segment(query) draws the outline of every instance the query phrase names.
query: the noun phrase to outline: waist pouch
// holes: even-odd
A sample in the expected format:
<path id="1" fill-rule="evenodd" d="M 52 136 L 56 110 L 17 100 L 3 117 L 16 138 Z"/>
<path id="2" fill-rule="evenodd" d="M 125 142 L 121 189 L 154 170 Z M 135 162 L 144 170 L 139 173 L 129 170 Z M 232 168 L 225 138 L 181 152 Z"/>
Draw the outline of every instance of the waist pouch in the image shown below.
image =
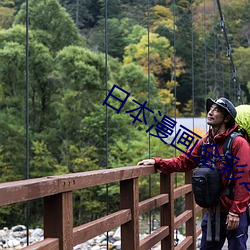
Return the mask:
<path id="1" fill-rule="evenodd" d="M 202 164 L 199 164 L 199 167 L 193 172 L 192 181 L 192 186 L 195 199 L 196 203 L 200 206 L 204 208 L 210 208 L 215 206 L 219 203 L 219 199 L 221 195 L 222 192 L 221 187 L 221 180 L 220 175 L 217 171 L 217 169 L 212 169 Z"/>

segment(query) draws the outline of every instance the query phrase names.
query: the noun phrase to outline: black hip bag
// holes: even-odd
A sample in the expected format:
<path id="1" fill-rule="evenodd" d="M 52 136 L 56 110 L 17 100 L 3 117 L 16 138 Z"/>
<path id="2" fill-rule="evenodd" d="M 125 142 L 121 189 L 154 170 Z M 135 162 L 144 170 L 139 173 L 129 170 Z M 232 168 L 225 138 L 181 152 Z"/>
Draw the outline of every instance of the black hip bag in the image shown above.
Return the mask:
<path id="1" fill-rule="evenodd" d="M 201 163 L 198 167 L 193 173 L 192 179 L 192 183 L 193 191 L 196 203 L 200 206 L 204 208 L 214 207 L 215 206 L 219 203 L 219 199 L 221 195 L 221 181 L 220 174 L 215 170 L 217 169 L 212 169 Z"/>

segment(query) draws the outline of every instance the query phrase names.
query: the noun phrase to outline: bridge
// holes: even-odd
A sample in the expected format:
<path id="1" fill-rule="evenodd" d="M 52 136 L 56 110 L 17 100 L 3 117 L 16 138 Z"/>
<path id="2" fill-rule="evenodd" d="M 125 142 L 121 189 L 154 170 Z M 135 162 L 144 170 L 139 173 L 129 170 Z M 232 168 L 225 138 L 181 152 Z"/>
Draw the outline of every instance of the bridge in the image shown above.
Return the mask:
<path id="1" fill-rule="evenodd" d="M 28 201 L 36 199 L 43 199 L 44 213 L 44 240 L 28 246 L 22 249 L 29 250 L 72 250 L 75 245 L 85 242 L 90 239 L 101 234 L 109 231 L 117 227 L 121 227 L 121 249 L 126 250 L 148 250 L 161 241 L 161 250 L 169 250 L 196 249 L 196 239 L 201 233 L 201 227 L 196 225 L 196 214 L 203 209 L 196 205 L 192 194 L 191 177 L 191 173 L 185 173 L 185 185 L 174 189 L 174 178 L 173 174 L 166 175 L 161 173 L 159 174 L 160 188 L 159 194 L 146 200 L 139 201 L 139 185 L 138 178 L 144 176 L 148 176 L 156 174 L 157 172 L 154 166 L 130 166 L 119 168 L 84 172 L 24 180 L 0 184 L 0 206 Z M 120 186 L 120 210 L 95 220 L 73 228 L 73 208 L 72 191 L 78 190 L 111 183 L 118 182 Z M 142 240 L 139 239 L 139 216 L 155 209 L 160 207 L 160 227 L 155 231 Z M 177 217 L 174 216 L 174 200 L 181 196 L 185 196 L 185 211 Z M 174 240 L 174 230 L 185 224 L 186 228 L 186 232 L 185 239 L 176 246 Z"/>
<path id="2" fill-rule="evenodd" d="M 107 107 L 99 110 L 110 88 L 109 84 L 121 84 L 127 90 L 133 90 L 132 96 L 136 99 L 147 99 L 149 109 L 160 107 L 162 114 L 175 115 L 175 120 L 194 130 L 194 118 L 203 112 L 203 100 L 209 96 L 228 96 L 235 101 L 242 102 L 242 91 L 247 97 L 247 70 L 239 64 L 244 61 L 244 57 L 236 63 L 241 69 L 236 71 L 230 41 L 239 46 L 239 58 L 247 52 L 241 48 L 249 47 L 249 40 L 241 38 L 236 40 L 232 39 L 233 34 L 242 34 L 248 24 L 239 14 L 240 25 L 236 25 L 228 40 L 226 20 L 231 19 L 222 13 L 220 0 L 207 2 L 183 1 L 113 1 L 118 5 L 114 6 L 107 1 L 56 1 L 51 5 L 46 1 L 38 5 L 33 1 L 1 1 L 0 10 L 3 4 L 0 26 L 2 35 L 1 54 L 1 84 L 0 95 L 3 126 L 1 128 L 2 141 L 7 143 L 4 153 L 11 156 L 24 151 L 24 141 L 26 141 L 26 180 L 0 183 L 0 206 L 22 203 L 27 204 L 32 200 L 43 199 L 43 218 L 44 240 L 22 248 L 29 250 L 71 250 L 75 246 L 116 228 L 121 227 L 121 250 L 147 250 L 159 244 L 162 250 L 195 250 L 197 239 L 201 234 L 201 228 L 197 220 L 197 214 L 204 214 L 204 210 L 195 204 L 191 183 L 192 172 L 185 173 L 185 185 L 175 188 L 174 174 L 165 175 L 157 172 L 154 166 L 129 166 L 109 169 L 109 165 L 99 161 L 97 167 L 106 165 L 107 169 L 29 179 L 29 155 L 31 142 L 49 134 L 45 147 L 56 139 L 55 151 L 48 149 L 48 154 L 57 155 L 57 150 L 72 141 L 72 145 L 78 148 L 99 145 L 98 150 L 103 151 L 106 147 L 106 158 L 108 164 L 109 148 L 116 145 L 109 142 L 109 131 L 120 124 L 119 118 L 111 125 L 113 118 Z M 90 222 L 74 227 L 74 209 L 73 192 L 118 182 L 120 189 L 120 209 Z M 156 210 L 160 212 L 160 227 L 141 240 L 139 234 L 141 228 L 139 217 Z M 139 178 L 157 175 L 160 185 L 159 194 L 140 201 Z M 3 166 L 13 167 L 10 176 L 17 169 L 23 174 L 24 159 L 21 154 L 3 162 Z M 177 246 L 175 240 L 175 231 L 183 226 L 185 227 L 185 238 Z M 184 211 L 176 216 L 174 212 L 176 199 L 184 198 Z M 101 112 L 101 122 L 94 126 L 90 136 L 85 128 L 92 127 L 92 119 Z M 73 20 L 67 20 L 68 15 L 59 3 L 63 3 L 72 12 L 76 24 L 73 28 Z M 87 137 L 95 135 L 100 139 L 88 144 L 76 132 Z M 192 115 L 192 124 L 178 118 L 178 112 L 183 113 L 183 117 Z M 244 87 L 241 88 L 236 72 L 242 72 Z M 78 35 L 83 35 L 87 45 L 92 45 L 89 52 Z M 53 162 L 58 162 L 64 158 L 63 154 L 52 158 Z M 123 63 L 125 57 L 134 63 L 132 68 L 127 67 L 129 63 Z M 150 135 L 148 138 L 148 153 L 147 157 L 151 157 Z M 247 11 L 248 5 L 239 4 L 238 9 Z M 99 134 L 94 130 L 100 126 L 104 129 Z M 24 124 L 25 120 L 26 138 L 22 138 Z M 14 13 L 18 14 L 15 22 L 11 25 Z M 122 132 L 117 130 L 114 139 L 118 138 Z M 125 77 L 131 69 L 133 78 Z M 234 25 L 235 21 L 234 17 L 229 23 L 229 27 Z M 125 127 L 132 122 L 129 120 L 121 125 Z M 163 43 L 154 44 L 155 37 Z M 39 159 L 36 163 L 40 167 L 43 159 Z M 8 7 L 25 2 L 23 6 Z M 140 49 L 144 48 L 142 61 Z M 101 58 L 96 51 L 104 53 Z M 91 120 L 80 118 L 91 116 Z M 51 128 L 58 133 L 50 133 Z M 218 6 L 219 16 L 215 15 Z M 103 138 L 106 133 L 106 146 Z M 106 116 L 106 128 L 103 126 Z M 69 132 L 65 133 L 65 128 L 69 128 Z M 104 159 L 104 154 L 97 160 Z M 90 102 L 92 107 L 86 109 Z M 127 47 L 129 54 L 124 53 Z M 30 139 L 30 134 L 36 135 Z M 132 37 L 138 35 L 137 40 Z M 138 53 L 134 54 L 135 47 Z M 74 68 L 69 66 L 78 65 Z"/>

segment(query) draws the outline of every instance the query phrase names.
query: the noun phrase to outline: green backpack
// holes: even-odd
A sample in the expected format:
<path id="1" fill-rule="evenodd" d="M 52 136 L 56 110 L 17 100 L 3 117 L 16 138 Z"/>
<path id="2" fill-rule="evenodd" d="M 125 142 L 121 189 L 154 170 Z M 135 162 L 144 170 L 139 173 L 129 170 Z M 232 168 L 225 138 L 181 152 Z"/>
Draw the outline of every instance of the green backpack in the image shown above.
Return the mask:
<path id="1" fill-rule="evenodd" d="M 242 134 L 248 141 L 249 143 L 250 133 L 250 105 L 240 105 L 236 107 L 237 114 L 235 120 L 236 122 L 239 126 L 239 130 Z"/>
<path id="2" fill-rule="evenodd" d="M 249 137 L 250 139 L 250 105 L 240 105 L 236 107 L 237 114 L 235 120 L 238 125 L 239 125 L 239 129 L 238 132 L 233 132 L 226 140 L 223 146 L 223 152 L 224 156 L 228 155 L 228 153 L 231 154 L 231 150 L 233 141 L 237 136 L 241 136 L 247 140 L 250 144 Z M 228 195 L 232 200 L 233 198 L 233 189 L 232 185 L 229 184 L 227 187 Z M 228 157 L 228 161 L 230 162 L 230 157 Z"/>

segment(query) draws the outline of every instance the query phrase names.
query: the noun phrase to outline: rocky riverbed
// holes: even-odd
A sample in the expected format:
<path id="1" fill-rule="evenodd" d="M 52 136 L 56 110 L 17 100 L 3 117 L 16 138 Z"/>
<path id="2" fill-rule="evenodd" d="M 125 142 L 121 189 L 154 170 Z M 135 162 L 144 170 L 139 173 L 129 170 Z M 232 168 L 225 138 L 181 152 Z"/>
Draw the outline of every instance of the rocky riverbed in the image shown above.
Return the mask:
<path id="1" fill-rule="evenodd" d="M 0 230 L 0 249 L 6 249 L 10 250 L 21 249 L 27 246 L 27 228 L 23 225 L 18 225 L 11 228 L 10 229 L 6 227 Z M 82 244 L 80 244 L 74 247 L 74 250 L 90 250 L 113 249 L 121 249 L 121 245 L 120 228 L 119 228 L 114 231 L 108 231 L 108 238 L 106 234 L 102 234 Z M 44 239 L 43 229 L 39 228 L 34 229 L 29 229 L 29 245 L 40 241 Z M 147 235 L 143 235 L 139 237 L 144 237 Z M 159 248 L 153 248 L 156 249 L 161 249 Z"/>
<path id="2" fill-rule="evenodd" d="M 120 228 L 113 231 L 109 231 L 107 237 L 107 234 L 102 234 L 84 243 L 78 245 L 74 247 L 74 250 L 101 250 L 108 249 L 117 250 L 121 249 L 121 235 Z M 23 225 L 18 225 L 9 229 L 6 227 L 0 230 L 0 249 L 6 249 L 10 250 L 21 249 L 27 246 L 27 228 Z M 44 239 L 43 229 L 39 228 L 34 229 L 29 229 L 29 245 L 40 241 Z M 161 250 L 160 243 L 150 249 L 155 250 Z M 141 239 L 147 236 L 147 234 L 143 234 L 139 236 Z M 179 234 L 179 239 L 180 241 L 185 237 Z"/>
<path id="3" fill-rule="evenodd" d="M 9 229 L 5 227 L 1 230 L 0 231 L 0 249 L 10 249 L 8 250 L 15 249 L 21 249 L 27 246 L 27 231 L 25 226 L 23 225 L 18 225 Z M 30 229 L 29 232 L 29 241 L 31 244 L 34 243 L 41 241 L 43 238 L 43 230 L 39 228 L 35 228 L 37 229 Z"/>

